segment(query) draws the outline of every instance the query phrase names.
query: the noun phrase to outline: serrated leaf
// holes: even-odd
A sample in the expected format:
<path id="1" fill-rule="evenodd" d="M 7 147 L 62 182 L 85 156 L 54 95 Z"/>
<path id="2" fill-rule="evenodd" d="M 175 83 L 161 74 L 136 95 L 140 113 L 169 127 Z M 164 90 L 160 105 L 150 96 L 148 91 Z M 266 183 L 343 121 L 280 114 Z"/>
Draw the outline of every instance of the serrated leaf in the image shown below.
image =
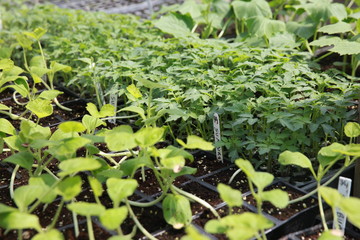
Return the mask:
<path id="1" fill-rule="evenodd" d="M 192 32 L 192 28 L 193 28 L 195 24 L 193 19 L 191 18 L 190 14 L 183 14 L 172 12 L 169 15 L 163 16 L 158 20 L 154 21 L 154 25 L 161 30 L 166 33 L 172 34 L 176 37 L 182 37 L 195 36 Z"/>

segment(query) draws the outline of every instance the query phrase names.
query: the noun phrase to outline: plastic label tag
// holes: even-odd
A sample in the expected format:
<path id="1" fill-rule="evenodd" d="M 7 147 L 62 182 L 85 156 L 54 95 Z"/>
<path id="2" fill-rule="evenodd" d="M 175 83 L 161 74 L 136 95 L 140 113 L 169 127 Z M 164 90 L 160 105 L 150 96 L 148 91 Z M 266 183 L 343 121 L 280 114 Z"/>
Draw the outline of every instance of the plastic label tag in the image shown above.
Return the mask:
<path id="1" fill-rule="evenodd" d="M 350 195 L 352 180 L 348 178 L 340 176 L 339 178 L 338 187 L 338 192 L 345 197 L 349 197 Z M 346 216 L 341 210 L 337 209 L 336 210 L 337 217 L 338 219 L 338 223 L 340 230 L 345 231 L 346 221 Z M 333 223 L 333 228 L 335 228 L 335 223 Z"/>
<path id="2" fill-rule="evenodd" d="M 216 113 L 215 112 L 213 119 L 214 135 L 215 143 L 221 140 L 220 122 L 219 115 Z M 223 162 L 223 156 L 222 149 L 221 147 L 217 147 L 216 150 L 216 159 L 219 161 Z"/>
<path id="3" fill-rule="evenodd" d="M 100 82 L 96 82 L 96 87 L 98 90 L 100 99 L 103 105 L 105 104 L 105 100 L 103 92 L 101 87 Z"/>
<path id="4" fill-rule="evenodd" d="M 118 88 L 119 87 L 115 86 L 115 93 L 111 93 L 109 99 L 109 104 L 111 104 L 115 109 L 115 113 L 114 117 L 116 117 L 117 106 L 118 98 L 117 90 Z M 110 123 L 115 124 L 116 122 L 116 118 L 112 118 L 108 120 L 109 122 Z"/>

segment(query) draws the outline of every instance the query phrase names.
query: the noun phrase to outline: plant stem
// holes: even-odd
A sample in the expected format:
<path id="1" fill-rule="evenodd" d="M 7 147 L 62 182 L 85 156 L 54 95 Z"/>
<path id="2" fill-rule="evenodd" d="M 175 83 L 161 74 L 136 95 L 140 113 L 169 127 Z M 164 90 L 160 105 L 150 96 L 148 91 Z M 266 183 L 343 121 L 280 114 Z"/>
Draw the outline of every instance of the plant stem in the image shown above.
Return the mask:
<path id="1" fill-rule="evenodd" d="M 315 188 L 315 189 L 308 193 L 300 197 L 289 201 L 288 205 L 296 203 L 305 199 L 311 196 L 317 192 L 317 188 Z M 335 173 L 329 180 L 322 184 L 322 186 L 326 186 L 336 179 L 336 178 L 351 164 L 343 166 L 337 173 Z"/>
<path id="2" fill-rule="evenodd" d="M 93 228 L 92 223 L 91 216 L 87 215 L 89 216 L 86 216 L 87 224 L 88 233 L 89 237 L 89 240 L 95 240 Z"/>
<path id="3" fill-rule="evenodd" d="M 164 199 L 167 194 L 167 191 L 163 191 L 161 196 L 154 200 L 150 202 L 139 202 L 127 200 L 128 201 L 130 205 L 137 207 L 149 207 L 154 205 L 161 201 L 163 199 Z"/>
<path id="4" fill-rule="evenodd" d="M 176 187 L 177 186 L 171 185 L 171 187 L 174 191 L 179 193 L 184 196 L 195 201 L 199 203 L 210 210 L 218 219 L 222 218 L 220 216 L 214 208 L 208 203 L 202 199 L 194 195 Z"/>
<path id="5" fill-rule="evenodd" d="M 156 238 L 151 235 L 142 225 L 138 220 L 131 207 L 128 200 L 126 198 L 125 203 L 129 211 L 129 213 L 135 223 L 143 234 L 151 240 L 156 240 Z"/>
<path id="6" fill-rule="evenodd" d="M 326 222 L 324 211 L 322 203 L 322 200 L 320 192 L 319 191 L 317 192 L 318 198 L 319 210 L 322 223 L 323 227 L 324 227 L 324 231 L 328 231 L 328 228 Z M 318 190 L 321 184 L 319 183 L 321 182 L 318 182 L 317 188 Z"/>
<path id="7" fill-rule="evenodd" d="M 54 228 L 57 221 L 59 217 L 64 204 L 64 200 L 62 198 L 61 201 L 55 214 L 53 218 L 52 223 L 46 228 L 50 229 Z"/>
<path id="8" fill-rule="evenodd" d="M 14 197 L 14 184 L 16 173 L 18 170 L 20 166 L 18 165 L 16 165 L 12 173 L 10 181 L 10 195 L 12 200 Z"/>

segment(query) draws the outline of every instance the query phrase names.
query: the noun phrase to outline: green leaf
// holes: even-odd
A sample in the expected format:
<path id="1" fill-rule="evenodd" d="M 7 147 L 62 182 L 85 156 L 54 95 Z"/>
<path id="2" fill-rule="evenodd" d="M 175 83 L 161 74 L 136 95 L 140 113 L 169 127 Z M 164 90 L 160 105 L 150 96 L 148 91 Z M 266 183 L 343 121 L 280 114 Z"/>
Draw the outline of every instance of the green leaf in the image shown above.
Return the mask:
<path id="1" fill-rule="evenodd" d="M 137 169 L 144 166 L 152 167 L 153 165 L 152 161 L 149 156 L 145 155 L 145 156 L 138 157 L 131 159 L 127 160 L 121 164 L 121 169 L 124 173 L 125 175 L 132 176 Z"/>
<path id="2" fill-rule="evenodd" d="M 51 100 L 55 98 L 59 95 L 63 93 L 62 92 L 57 90 L 46 90 L 42 92 L 41 93 L 39 96 L 40 98 L 48 100 Z"/>
<path id="3" fill-rule="evenodd" d="M 304 168 L 313 169 L 311 161 L 303 154 L 299 152 L 292 152 L 287 150 L 280 154 L 278 160 L 280 164 L 285 165 L 295 165 Z"/>
<path id="4" fill-rule="evenodd" d="M 67 205 L 67 208 L 72 211 L 80 215 L 85 216 L 98 216 L 102 215 L 105 211 L 106 210 L 105 207 L 99 204 L 94 203 L 82 202 L 78 201 L 80 202 L 73 202 Z"/>
<path id="5" fill-rule="evenodd" d="M 58 127 L 60 129 L 65 133 L 78 132 L 82 132 L 86 130 L 83 124 L 79 122 L 73 121 L 69 121 L 61 123 Z"/>
<path id="6" fill-rule="evenodd" d="M 359 124 L 355 122 L 349 122 L 345 125 L 344 130 L 345 134 L 347 137 L 354 138 L 360 136 L 360 124 Z"/>
<path id="7" fill-rule="evenodd" d="M 258 187 L 256 188 L 263 190 L 264 188 L 272 183 L 274 179 L 274 177 L 272 174 L 265 172 L 253 172 L 255 173 L 251 176 L 248 176 L 253 183 Z"/>
<path id="8" fill-rule="evenodd" d="M 136 74 L 133 78 L 144 86 L 151 89 L 160 88 L 160 89 L 163 88 L 167 88 L 168 86 L 164 84 L 152 81 L 150 81 L 141 76 L 137 75 Z"/>
<path id="9" fill-rule="evenodd" d="M 83 147 L 91 142 L 89 139 L 81 137 L 74 137 L 70 138 L 67 138 L 57 143 L 52 146 L 50 146 L 48 151 L 58 158 L 69 157 L 73 156 L 79 148 Z"/>
<path id="10" fill-rule="evenodd" d="M 59 173 L 58 174 L 60 177 L 73 174 L 82 171 L 88 171 L 95 170 L 101 167 L 101 163 L 97 160 L 92 158 L 86 158 L 78 157 L 80 158 L 75 158 L 66 160 L 61 162 L 59 165 L 59 169 L 63 170 Z"/>
<path id="11" fill-rule="evenodd" d="M 336 43 L 332 49 L 329 50 L 332 52 L 333 52 L 337 53 L 341 55 L 351 55 L 360 54 L 360 43 L 358 42 L 343 40 L 343 41 Z"/>
<path id="12" fill-rule="evenodd" d="M 324 167 L 325 167 L 330 164 L 343 158 L 344 158 L 343 154 L 337 151 L 341 151 L 346 149 L 344 145 L 338 143 L 334 143 L 326 147 L 321 148 L 317 156 L 319 163 Z"/>
<path id="13" fill-rule="evenodd" d="M 340 206 L 341 210 L 347 215 L 349 221 L 354 225 L 359 228 L 360 228 L 360 207 L 359 209 L 360 203 L 360 198 L 350 197 L 349 198 L 345 198 L 341 201 Z"/>
<path id="14" fill-rule="evenodd" d="M 134 97 L 137 99 L 142 97 L 142 95 L 139 89 L 133 84 L 130 85 L 126 88 L 129 93 Z"/>
<path id="15" fill-rule="evenodd" d="M 35 140 L 42 139 L 40 140 L 48 139 L 51 135 L 51 131 L 49 127 L 43 127 L 29 120 L 22 120 L 20 126 L 20 131 L 21 137 L 25 137 L 24 141 L 27 141 L 32 142 L 30 141 Z"/>
<path id="16" fill-rule="evenodd" d="M 25 35 L 30 37 L 34 39 L 35 40 L 39 40 L 47 31 L 47 30 L 40 27 L 36 28 L 33 32 L 24 32 Z"/>
<path id="17" fill-rule="evenodd" d="M 341 202 L 344 197 L 335 189 L 329 187 L 321 186 L 319 189 L 319 191 L 322 197 L 325 201 L 331 208 L 334 208 L 339 207 Z"/>
<path id="18" fill-rule="evenodd" d="M 214 147 L 212 143 L 210 142 L 208 142 L 203 139 L 202 138 L 195 135 L 191 135 L 187 137 L 187 143 L 185 143 L 180 139 L 176 139 L 179 144 L 188 149 L 199 149 L 207 151 L 210 151 L 214 149 Z"/>
<path id="19" fill-rule="evenodd" d="M 107 187 L 107 191 L 114 204 L 114 207 L 118 207 L 121 201 L 122 200 L 132 195 L 136 189 L 138 185 L 137 181 L 134 179 L 125 179 L 109 178 L 106 182 Z"/>
<path id="20" fill-rule="evenodd" d="M 152 127 L 146 127 L 148 128 L 143 128 L 136 132 L 135 135 L 135 140 L 138 145 L 143 148 L 149 147 L 152 146 L 161 140 L 163 136 L 164 132 L 164 128 Z"/>
<path id="21" fill-rule="evenodd" d="M 37 234 L 31 239 L 34 240 L 50 240 L 48 239 L 55 240 L 64 240 L 64 237 L 60 231 L 56 229 L 51 229 Z"/>
<path id="22" fill-rule="evenodd" d="M 311 42 L 309 45 L 313 46 L 317 46 L 321 47 L 333 45 L 342 41 L 343 40 L 338 37 L 322 37 L 316 40 Z"/>
<path id="23" fill-rule="evenodd" d="M 53 113 L 53 108 L 51 104 L 51 101 L 49 100 L 37 98 L 35 99 L 30 101 L 26 106 L 26 108 L 32 112 L 37 115 L 38 118 L 43 118 L 49 116 Z"/>
<path id="24" fill-rule="evenodd" d="M 37 198 L 41 196 L 42 191 L 41 187 L 37 186 L 25 185 L 26 186 L 21 186 L 15 189 L 14 194 L 14 201 L 16 204 L 20 212 L 26 212 L 29 205 L 33 203 Z"/>
<path id="25" fill-rule="evenodd" d="M 192 214 L 189 200 L 185 197 L 181 195 L 176 194 L 168 194 L 163 201 L 162 204 L 164 218 L 168 224 L 172 225 L 174 229 L 180 229 L 190 224 L 192 218 Z"/>
<path id="26" fill-rule="evenodd" d="M 69 66 L 65 65 L 55 62 L 56 61 L 51 61 L 50 66 L 50 68 L 53 74 L 59 71 L 65 72 L 66 73 L 71 71 L 73 69 Z"/>
<path id="27" fill-rule="evenodd" d="M 87 130 L 89 131 L 93 131 L 98 127 L 102 125 L 106 126 L 106 123 L 98 118 L 93 116 L 87 115 L 88 114 L 84 115 L 82 119 L 82 123 Z"/>
<path id="28" fill-rule="evenodd" d="M 95 196 L 99 197 L 101 196 L 103 192 L 103 188 L 101 183 L 95 178 L 90 176 L 87 177 L 87 178 L 92 190 L 93 190 L 93 192 Z"/>
<path id="29" fill-rule="evenodd" d="M 10 59 L 1 59 L 0 62 L 0 69 L 5 70 L 6 70 L 10 69 L 14 67 L 14 62 Z"/>
<path id="30" fill-rule="evenodd" d="M 318 29 L 318 32 L 323 32 L 328 34 L 332 34 L 345 33 L 353 30 L 350 24 L 349 23 L 341 22 L 336 22 L 338 23 L 326 25 Z"/>
<path id="31" fill-rule="evenodd" d="M 154 21 L 154 25 L 162 31 L 164 32 L 172 35 L 179 38 L 184 37 L 193 36 L 195 35 L 191 32 L 195 24 L 194 20 L 191 18 L 190 14 L 182 14 L 174 12 L 171 12 L 169 15 L 163 16 L 158 20 Z"/>
<path id="32" fill-rule="evenodd" d="M 1 118 L 0 119 L 0 132 L 2 132 L 10 135 L 14 135 L 16 134 L 16 130 L 13 126 L 7 119 Z"/>
<path id="33" fill-rule="evenodd" d="M 9 107 L 5 105 L 0 103 L 0 110 L 9 110 L 10 108 Z"/>
<path id="34" fill-rule="evenodd" d="M 187 227 L 186 228 L 185 230 L 187 234 L 180 239 L 182 240 L 209 240 L 211 239 L 202 234 L 192 226 L 191 225 Z"/>
<path id="35" fill-rule="evenodd" d="M 108 147 L 111 151 L 120 151 L 127 150 L 135 148 L 138 145 L 135 141 L 135 135 L 131 127 L 127 125 L 124 125 L 117 127 L 105 133 L 105 141 Z"/>
<path id="36" fill-rule="evenodd" d="M 272 18 L 272 12 L 270 7 L 267 1 L 263 0 L 252 0 L 250 1 L 233 1 L 231 4 L 233 8 L 236 18 L 240 20 L 244 19 L 248 19 L 254 17 L 261 17 Z"/>
<path id="37" fill-rule="evenodd" d="M 249 32 L 254 36 L 262 37 L 264 36 L 269 39 L 269 38 L 277 33 L 284 32 L 285 32 L 286 28 L 285 23 L 279 20 L 274 20 L 263 17 L 257 16 L 258 17 L 251 18 L 247 20 L 247 24 L 249 29 Z"/>
<path id="38" fill-rule="evenodd" d="M 263 201 L 268 201 L 272 203 L 275 206 L 279 208 L 284 208 L 288 205 L 289 199 L 288 193 L 279 189 L 273 189 L 273 190 L 262 192 L 260 197 L 261 197 Z"/>
<path id="39" fill-rule="evenodd" d="M 82 187 L 82 181 L 80 176 L 73 176 L 75 177 L 70 177 L 63 180 L 59 183 L 57 187 L 58 191 L 58 194 L 62 196 L 64 200 L 65 201 L 69 201 L 76 197 L 82 190 L 81 185 Z"/>
<path id="40" fill-rule="evenodd" d="M 142 108 L 135 106 L 131 106 L 123 108 L 119 111 L 128 111 L 136 113 L 140 115 L 140 117 L 144 120 L 146 119 L 145 112 Z"/>
<path id="41" fill-rule="evenodd" d="M 15 212 L 11 212 L 0 214 L 0 227 L 1 227 L 8 230 L 17 229 L 35 229 L 39 232 L 41 232 L 42 228 L 39 222 L 39 218 L 35 215 L 30 214 L 21 212 L 13 211 Z"/>
<path id="42" fill-rule="evenodd" d="M 251 163 L 247 160 L 241 159 L 237 159 L 235 162 L 236 165 L 249 177 L 253 177 L 255 173 L 255 171 Z"/>
<path id="43" fill-rule="evenodd" d="M 238 190 L 232 189 L 231 187 L 221 183 L 219 183 L 217 187 L 218 190 L 221 198 L 223 200 L 231 207 L 238 206 L 239 208 L 242 204 L 242 195 L 240 191 Z"/>
<path id="44" fill-rule="evenodd" d="M 34 163 L 34 158 L 32 154 L 28 152 L 20 152 L 13 154 L 2 161 L 6 162 L 9 162 L 22 167 L 29 170 L 32 168 L 32 164 Z"/>
<path id="45" fill-rule="evenodd" d="M 119 208 L 108 209 L 101 215 L 100 216 L 100 220 L 103 226 L 104 225 L 107 229 L 112 230 L 116 230 L 123 222 L 126 218 L 128 214 L 128 209 L 124 206 Z"/>
<path id="46" fill-rule="evenodd" d="M 88 112 L 89 112 L 91 116 L 98 118 L 102 118 L 110 116 L 114 116 L 115 114 L 115 108 L 114 106 L 110 104 L 106 104 L 101 107 L 100 111 L 100 113 L 95 105 L 96 104 L 91 103 L 87 103 L 87 107 L 86 108 Z"/>
<path id="47" fill-rule="evenodd" d="M 39 196 L 44 196 L 40 199 L 39 200 L 43 203 L 50 203 L 54 201 L 57 195 L 56 190 L 51 188 L 55 183 L 57 181 L 52 175 L 48 174 L 43 174 L 39 177 L 31 177 L 29 180 L 29 185 L 32 186 L 38 187 L 41 189 L 41 193 L 39 193 Z"/>

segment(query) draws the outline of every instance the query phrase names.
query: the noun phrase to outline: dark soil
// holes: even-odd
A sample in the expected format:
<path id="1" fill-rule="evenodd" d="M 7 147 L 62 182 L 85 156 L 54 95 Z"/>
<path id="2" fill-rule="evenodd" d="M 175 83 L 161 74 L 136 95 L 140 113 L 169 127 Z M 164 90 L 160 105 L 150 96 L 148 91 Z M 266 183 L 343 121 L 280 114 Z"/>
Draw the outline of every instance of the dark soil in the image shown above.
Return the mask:
<path id="1" fill-rule="evenodd" d="M 195 154 L 194 158 L 195 158 L 194 162 L 187 164 L 189 167 L 193 167 L 197 168 L 197 172 L 193 176 L 197 177 L 212 173 L 217 170 L 227 167 L 228 167 L 232 164 L 228 161 L 221 162 L 217 160 L 215 156 L 211 154 L 202 152 L 198 152 L 200 153 Z"/>

